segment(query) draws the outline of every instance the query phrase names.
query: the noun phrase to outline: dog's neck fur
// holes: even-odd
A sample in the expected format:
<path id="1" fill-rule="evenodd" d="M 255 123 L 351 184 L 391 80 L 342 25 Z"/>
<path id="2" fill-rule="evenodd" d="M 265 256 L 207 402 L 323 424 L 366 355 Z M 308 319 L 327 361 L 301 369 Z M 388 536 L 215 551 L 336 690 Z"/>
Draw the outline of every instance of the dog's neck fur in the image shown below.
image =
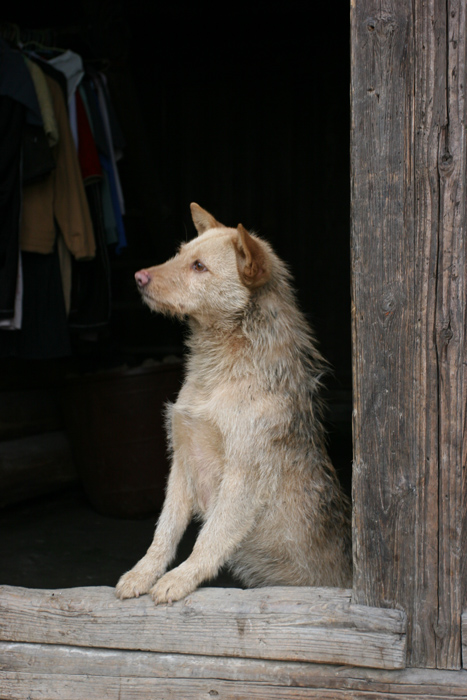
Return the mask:
<path id="1" fill-rule="evenodd" d="M 287 368 L 292 362 L 298 371 L 302 369 L 304 383 L 310 384 L 310 367 L 313 368 L 314 389 L 318 388 L 326 365 L 316 346 L 312 333 L 297 306 L 293 292 L 288 281 L 288 273 L 284 271 L 279 285 L 271 281 L 251 294 L 250 301 L 241 313 L 231 318 L 223 318 L 208 325 L 189 318 L 190 334 L 187 343 L 190 352 L 188 360 L 189 367 L 197 366 L 196 376 L 204 378 L 206 382 L 219 382 L 220 377 L 241 378 L 254 373 L 268 391 L 287 382 L 289 375 Z M 254 359 L 259 357 L 263 358 L 259 365 Z M 226 346 L 231 352 L 226 353 Z"/>

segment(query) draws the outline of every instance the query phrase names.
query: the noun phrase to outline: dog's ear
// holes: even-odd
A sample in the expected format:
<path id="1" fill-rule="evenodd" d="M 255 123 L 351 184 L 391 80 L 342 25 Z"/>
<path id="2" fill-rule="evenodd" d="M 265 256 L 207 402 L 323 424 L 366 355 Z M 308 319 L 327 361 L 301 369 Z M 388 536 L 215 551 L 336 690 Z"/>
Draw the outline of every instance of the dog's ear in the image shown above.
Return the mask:
<path id="1" fill-rule="evenodd" d="M 236 242 L 237 258 L 238 267 L 241 278 L 246 286 L 251 289 L 255 289 L 266 283 L 270 277 L 270 267 L 266 252 L 260 241 L 252 237 L 242 224 L 239 224 L 237 228 L 238 237 Z"/>
<path id="2" fill-rule="evenodd" d="M 193 222 L 198 233 L 199 236 L 206 231 L 213 228 L 223 227 L 223 225 L 214 218 L 209 212 L 205 210 L 195 203 L 191 203 L 190 206 Z"/>

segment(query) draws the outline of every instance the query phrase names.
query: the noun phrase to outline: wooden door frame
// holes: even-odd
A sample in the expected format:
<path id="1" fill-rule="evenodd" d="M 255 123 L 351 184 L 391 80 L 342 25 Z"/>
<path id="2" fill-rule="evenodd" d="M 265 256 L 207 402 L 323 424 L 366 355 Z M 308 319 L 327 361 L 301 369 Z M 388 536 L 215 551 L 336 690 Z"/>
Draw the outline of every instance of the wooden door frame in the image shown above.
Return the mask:
<path id="1" fill-rule="evenodd" d="M 352 299 L 354 414 L 353 522 L 354 570 L 353 601 L 362 605 L 404 608 L 408 617 L 408 666 L 454 669 L 461 667 L 461 613 L 466 601 L 466 481 L 464 440 L 467 392 L 465 327 L 466 301 L 466 78 L 466 9 L 463 0 L 351 0 L 351 87 Z"/>

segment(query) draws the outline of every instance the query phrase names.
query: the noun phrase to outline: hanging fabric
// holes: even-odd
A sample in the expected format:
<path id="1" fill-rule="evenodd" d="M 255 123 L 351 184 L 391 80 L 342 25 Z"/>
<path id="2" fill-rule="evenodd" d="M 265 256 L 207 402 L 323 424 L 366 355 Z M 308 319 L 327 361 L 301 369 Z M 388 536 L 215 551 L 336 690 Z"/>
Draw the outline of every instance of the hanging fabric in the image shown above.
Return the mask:
<path id="1" fill-rule="evenodd" d="M 83 184 L 75 147 L 70 128 L 65 104 L 59 86 L 47 75 L 46 80 L 52 95 L 55 114 L 59 129 L 59 141 L 55 149 L 56 168 L 47 179 L 24 188 L 20 239 L 22 250 L 47 254 L 53 251 L 57 233 L 55 223 L 56 221 L 70 251 L 77 259 L 94 257 L 95 251 L 95 242 L 92 224 Z"/>
<path id="2" fill-rule="evenodd" d="M 108 92 L 105 75 L 93 71 L 87 72 L 80 55 L 70 50 L 49 49 L 35 42 L 22 46 L 20 50 L 0 38 L 0 137 L 3 141 L 0 162 L 0 356 L 14 355 L 25 358 L 63 357 L 71 353 L 70 331 L 88 336 L 110 323 L 110 278 L 109 245 L 117 254 L 127 245 L 123 216 L 125 205 L 117 164 L 124 148 L 124 141 Z"/>

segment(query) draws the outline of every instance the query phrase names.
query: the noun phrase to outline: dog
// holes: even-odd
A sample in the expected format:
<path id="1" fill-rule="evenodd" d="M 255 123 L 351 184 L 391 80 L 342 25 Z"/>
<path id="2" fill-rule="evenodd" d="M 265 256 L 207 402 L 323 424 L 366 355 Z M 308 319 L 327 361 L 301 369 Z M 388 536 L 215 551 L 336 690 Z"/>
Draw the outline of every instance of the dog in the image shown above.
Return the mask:
<path id="1" fill-rule="evenodd" d="M 319 392 L 325 364 L 310 329 L 295 300 L 288 269 L 268 243 L 239 224 L 236 229 L 225 226 L 194 202 L 190 211 L 199 236 L 181 245 L 177 255 L 163 264 L 136 272 L 135 279 L 143 300 L 152 310 L 188 320 L 190 330 L 185 380 L 175 403 L 167 407 L 167 425 L 172 462 L 163 506 L 153 540 L 145 556 L 117 583 L 116 594 L 121 600 L 149 593 L 156 604 L 178 601 L 210 579 L 226 564 L 245 587 L 282 585 L 350 587 L 352 577 L 350 507 L 326 451 Z M 190 556 L 182 564 L 167 572 L 186 527 L 194 516 L 203 523 Z"/>

